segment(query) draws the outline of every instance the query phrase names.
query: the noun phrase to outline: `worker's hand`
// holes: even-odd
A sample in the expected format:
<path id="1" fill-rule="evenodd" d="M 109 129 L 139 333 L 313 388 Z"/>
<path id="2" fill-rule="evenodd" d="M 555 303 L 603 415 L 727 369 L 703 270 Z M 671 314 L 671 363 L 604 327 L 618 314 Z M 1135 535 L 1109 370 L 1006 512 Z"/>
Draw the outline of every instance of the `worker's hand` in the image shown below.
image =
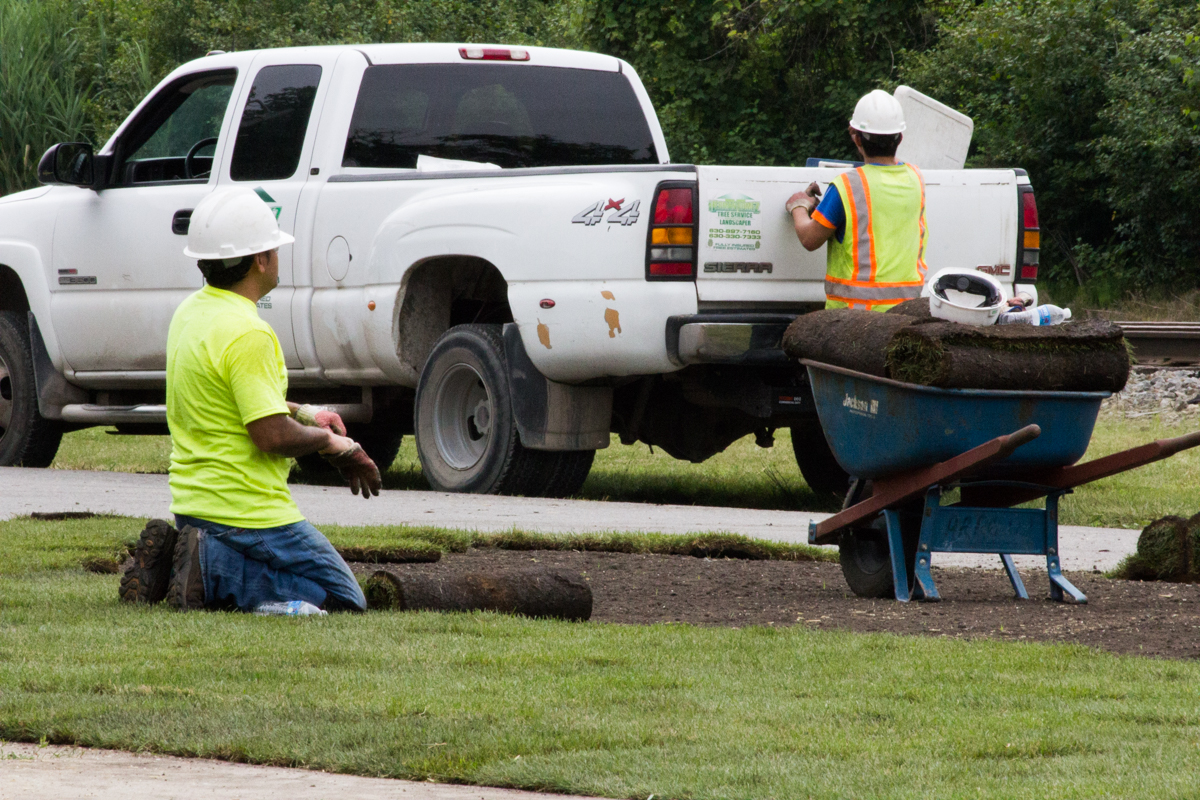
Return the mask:
<path id="1" fill-rule="evenodd" d="M 381 476 L 376 464 L 365 452 L 359 444 L 347 438 L 330 433 L 330 447 L 319 452 L 336 469 L 349 484 L 353 494 L 361 494 L 365 500 L 378 495 L 382 486 Z"/>
<path id="2" fill-rule="evenodd" d="M 294 415 L 295 420 L 305 426 L 322 428 L 340 436 L 345 436 L 347 430 L 339 414 L 330 410 L 316 406 L 306 404 L 298 407 Z"/>
<path id="3" fill-rule="evenodd" d="M 803 207 L 808 215 L 813 211 L 817 204 L 816 196 L 812 193 L 815 191 L 819 196 L 820 190 L 816 183 L 812 183 L 805 191 L 796 193 L 791 196 L 785 204 L 785 208 L 788 214 L 792 215 L 795 209 Z"/>

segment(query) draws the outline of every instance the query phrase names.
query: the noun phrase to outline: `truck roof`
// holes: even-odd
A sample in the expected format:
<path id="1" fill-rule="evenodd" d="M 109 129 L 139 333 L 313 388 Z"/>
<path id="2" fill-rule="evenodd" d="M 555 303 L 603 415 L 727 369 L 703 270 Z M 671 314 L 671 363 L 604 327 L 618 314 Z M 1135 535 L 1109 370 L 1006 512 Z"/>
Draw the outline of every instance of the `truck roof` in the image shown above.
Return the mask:
<path id="1" fill-rule="evenodd" d="M 310 47 L 274 48 L 268 51 L 275 53 L 294 53 L 298 59 L 311 52 L 348 51 L 359 52 L 372 64 L 461 63 L 475 63 L 475 59 L 465 59 L 461 52 L 461 48 L 477 48 L 526 51 L 529 55 L 528 60 L 507 62 L 488 61 L 479 63 L 509 63 L 522 66 L 546 66 L 616 72 L 622 71 L 624 62 L 617 58 L 597 53 L 565 49 L 499 44 L 455 43 L 385 43 L 381 44 L 357 44 Z M 191 71 L 198 66 L 243 66 L 251 63 L 256 55 L 267 50 L 250 50 L 214 54 L 190 61 L 175 69 L 168 78 Z"/>

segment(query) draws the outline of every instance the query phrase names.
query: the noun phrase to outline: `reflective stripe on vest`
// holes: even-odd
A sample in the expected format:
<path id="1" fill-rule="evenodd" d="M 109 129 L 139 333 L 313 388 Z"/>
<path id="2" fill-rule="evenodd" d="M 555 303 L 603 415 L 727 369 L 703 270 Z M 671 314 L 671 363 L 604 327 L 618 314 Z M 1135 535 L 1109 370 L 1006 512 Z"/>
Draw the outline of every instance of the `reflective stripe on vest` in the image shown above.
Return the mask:
<path id="1" fill-rule="evenodd" d="M 919 296 L 926 272 L 924 257 L 926 238 L 924 181 L 918 169 L 904 164 L 905 169 L 899 171 L 892 167 L 859 168 L 839 175 L 835 180 L 843 205 L 846 220 L 843 241 L 830 240 L 825 288 L 828 306 L 848 305 L 882 309 Z"/>

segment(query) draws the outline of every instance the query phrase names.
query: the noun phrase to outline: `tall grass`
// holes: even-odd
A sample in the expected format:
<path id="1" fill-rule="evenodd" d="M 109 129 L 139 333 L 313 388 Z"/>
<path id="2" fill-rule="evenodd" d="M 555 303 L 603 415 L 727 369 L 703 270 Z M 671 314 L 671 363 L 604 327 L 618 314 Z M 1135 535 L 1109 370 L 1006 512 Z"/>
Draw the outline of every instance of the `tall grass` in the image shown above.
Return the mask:
<path id="1" fill-rule="evenodd" d="M 90 88 L 78 64 L 78 42 L 74 34 L 71 14 L 67 5 L 39 0 L 0 0 L 0 194 L 6 194 L 35 186 L 37 164 L 44 151 L 55 142 L 87 139 L 87 99 Z"/>

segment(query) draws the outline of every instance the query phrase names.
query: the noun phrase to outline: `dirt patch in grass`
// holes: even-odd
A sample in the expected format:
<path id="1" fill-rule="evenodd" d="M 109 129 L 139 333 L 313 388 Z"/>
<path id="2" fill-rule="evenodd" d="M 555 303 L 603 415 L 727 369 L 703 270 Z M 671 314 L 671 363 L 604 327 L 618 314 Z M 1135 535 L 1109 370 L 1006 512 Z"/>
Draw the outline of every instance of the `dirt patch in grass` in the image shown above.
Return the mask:
<path id="1" fill-rule="evenodd" d="M 533 562 L 577 571 L 589 581 L 594 596 L 592 621 L 629 624 L 680 623 L 740 627 L 750 625 L 780 626 L 801 624 L 816 628 L 957 638 L 1076 643 L 1117 653 L 1184 659 L 1200 658 L 1200 585 L 1114 580 L 1092 573 L 1069 573 L 1068 578 L 1090 598 L 1086 606 L 1050 602 L 1045 572 L 1025 571 L 1022 575 L 1032 600 L 1016 601 L 1002 570 L 934 569 L 935 580 L 944 600 L 939 603 L 901 603 L 857 598 L 848 590 L 837 564 L 817 562 L 754 561 L 666 555 L 473 548 L 465 553 L 446 553 L 438 564 L 390 564 L 383 568 L 396 572 L 446 572 L 512 568 Z M 382 567 L 377 564 L 352 564 L 355 571 L 370 574 Z"/>

